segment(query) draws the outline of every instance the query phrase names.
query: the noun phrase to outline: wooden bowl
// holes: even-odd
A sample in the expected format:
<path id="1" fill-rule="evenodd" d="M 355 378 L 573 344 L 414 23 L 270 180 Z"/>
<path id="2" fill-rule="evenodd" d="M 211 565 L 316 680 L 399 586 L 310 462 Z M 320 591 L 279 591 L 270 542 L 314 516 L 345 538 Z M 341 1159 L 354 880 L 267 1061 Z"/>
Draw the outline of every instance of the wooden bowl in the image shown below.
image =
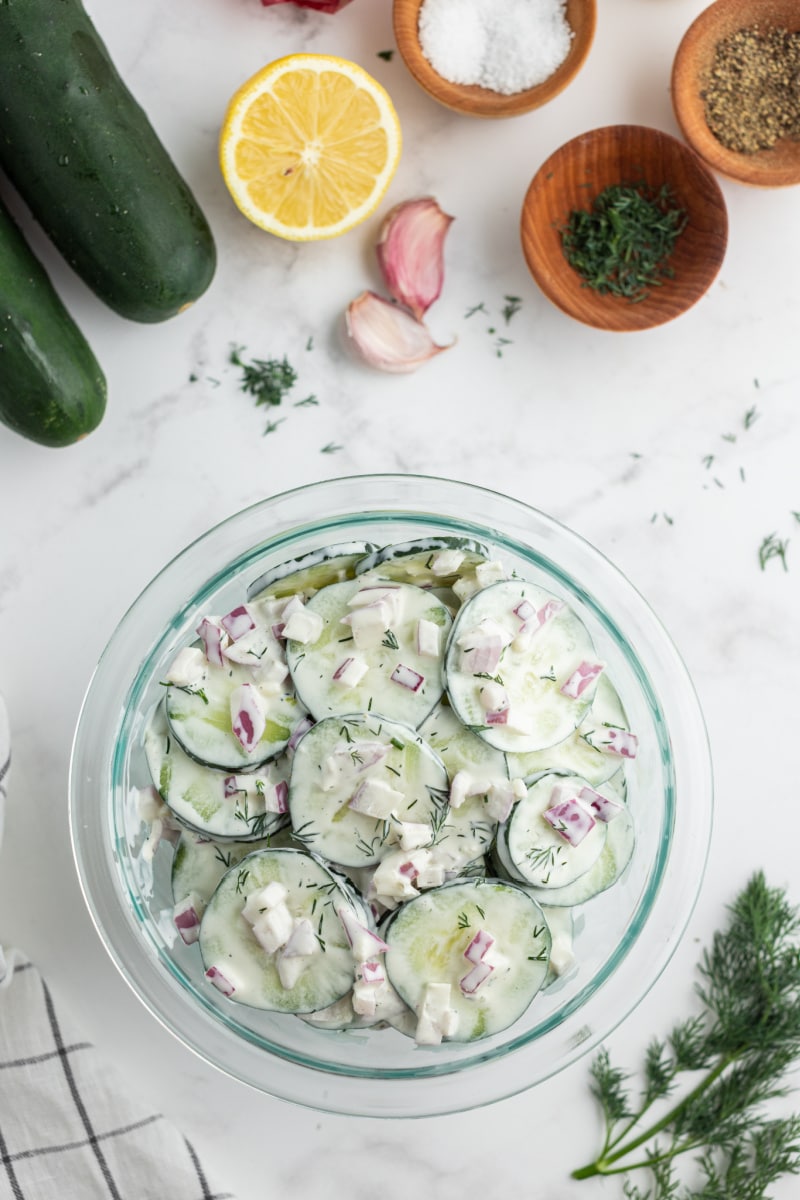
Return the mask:
<path id="1" fill-rule="evenodd" d="M 748 154 L 728 149 L 713 134 L 706 123 L 704 112 L 703 89 L 719 41 L 739 30 L 757 25 L 762 29 L 781 28 L 791 32 L 800 32 L 800 3 L 796 0 L 716 0 L 698 16 L 683 37 L 674 60 L 672 72 L 672 101 L 676 117 L 684 137 L 711 167 L 730 178 L 743 183 L 767 187 L 800 184 L 800 140 L 781 139 L 773 148 Z"/>
<path id="2" fill-rule="evenodd" d="M 545 295 L 566 314 L 597 328 L 615 331 L 643 330 L 667 322 L 687 310 L 704 294 L 719 271 L 727 245 L 727 213 L 722 193 L 714 176 L 695 153 L 679 140 L 651 127 L 618 125 L 596 129 L 567 142 L 545 161 L 532 180 L 523 203 L 521 222 L 522 247 L 529 269 Z M 637 302 L 592 290 L 568 262 L 562 250 L 561 233 L 572 209 L 589 209 L 593 198 L 611 184 L 644 184 L 653 190 L 669 184 L 676 203 L 689 217 L 668 261 L 676 275 L 651 290 L 647 298 Z"/>
<path id="3" fill-rule="evenodd" d="M 395 37 L 400 54 L 415 80 L 430 96 L 452 110 L 471 116 L 494 118 L 516 116 L 530 111 L 548 102 L 566 87 L 577 74 L 587 57 L 593 40 L 596 24 L 596 0 L 566 0 L 566 16 L 574 34 L 568 56 L 551 76 L 539 85 L 511 95 L 505 95 L 477 85 L 462 85 L 449 82 L 436 72 L 421 50 L 418 32 L 418 17 L 424 0 L 393 0 L 393 20 Z"/>

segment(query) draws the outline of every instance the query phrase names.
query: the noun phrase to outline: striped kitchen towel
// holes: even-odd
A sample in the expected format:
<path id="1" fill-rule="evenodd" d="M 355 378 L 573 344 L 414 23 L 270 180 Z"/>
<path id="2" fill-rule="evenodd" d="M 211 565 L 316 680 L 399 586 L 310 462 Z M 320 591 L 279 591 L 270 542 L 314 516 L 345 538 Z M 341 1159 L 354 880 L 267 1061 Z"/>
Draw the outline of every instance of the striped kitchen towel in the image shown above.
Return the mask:
<path id="1" fill-rule="evenodd" d="M 68 1026 L 40 972 L 18 951 L 0 951 L 0 1200 L 165 1200 L 234 1200 L 229 1193 L 214 1189 L 193 1146 L 167 1119 L 132 1098 L 124 1079 L 116 1076 L 91 1045 Z"/>

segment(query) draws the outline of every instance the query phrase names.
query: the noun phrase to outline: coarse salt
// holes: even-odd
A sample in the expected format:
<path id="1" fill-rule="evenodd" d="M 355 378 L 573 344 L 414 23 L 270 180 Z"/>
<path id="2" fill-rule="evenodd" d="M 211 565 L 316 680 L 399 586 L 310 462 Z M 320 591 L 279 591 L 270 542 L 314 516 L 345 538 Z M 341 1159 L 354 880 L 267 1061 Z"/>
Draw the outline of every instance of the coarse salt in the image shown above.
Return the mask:
<path id="1" fill-rule="evenodd" d="M 541 84 L 564 62 L 574 34 L 565 17 L 565 0 L 424 0 L 419 15 L 418 31 L 422 52 L 437 73 L 452 83 L 478 85 L 501 94 L 510 95 Z"/>

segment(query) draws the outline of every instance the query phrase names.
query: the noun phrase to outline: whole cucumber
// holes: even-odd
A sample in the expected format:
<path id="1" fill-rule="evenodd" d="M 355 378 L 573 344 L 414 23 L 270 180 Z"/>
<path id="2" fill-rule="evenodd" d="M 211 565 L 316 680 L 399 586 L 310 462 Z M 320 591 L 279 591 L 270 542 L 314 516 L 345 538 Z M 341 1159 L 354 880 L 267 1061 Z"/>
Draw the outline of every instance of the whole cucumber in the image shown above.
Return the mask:
<path id="1" fill-rule="evenodd" d="M 0 0 L 0 164 L 46 233 L 80 277 L 117 313 L 140 322 L 157 322 L 175 315 L 198 298 L 207 289 L 217 264 L 214 241 L 203 212 L 140 107 L 120 77 L 81 0 Z"/>
<path id="2" fill-rule="evenodd" d="M 45 270 L 28 245 L 6 207 L 0 201 L 0 420 L 25 437 L 48 446 L 68 446 L 96 427 L 104 415 L 106 400 L 106 381 L 90 347 L 56 293 Z"/>

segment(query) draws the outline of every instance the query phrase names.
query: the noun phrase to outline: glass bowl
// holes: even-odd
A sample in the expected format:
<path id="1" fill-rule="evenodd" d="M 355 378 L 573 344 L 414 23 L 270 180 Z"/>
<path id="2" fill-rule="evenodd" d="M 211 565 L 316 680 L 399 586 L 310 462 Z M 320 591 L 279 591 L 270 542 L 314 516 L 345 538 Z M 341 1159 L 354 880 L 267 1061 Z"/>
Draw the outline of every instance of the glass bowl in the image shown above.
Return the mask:
<path id="1" fill-rule="evenodd" d="M 71 761 L 70 814 L 73 849 L 84 895 L 100 936 L 118 969 L 153 1015 L 185 1045 L 225 1072 L 273 1096 L 331 1112 L 391 1117 L 427 1116 L 471 1109 L 539 1084 L 596 1046 L 639 1002 L 662 972 L 684 931 L 701 885 L 712 825 L 712 782 L 707 734 L 695 691 L 674 645 L 644 600 L 619 571 L 593 547 L 546 515 L 503 495 L 459 482 L 410 475 L 373 475 L 329 480 L 269 498 L 220 523 L 182 552 L 147 586 L 122 619 L 94 673 L 80 714 Z M 628 766 L 628 800 L 638 832 L 633 860 L 615 886 L 583 905 L 575 939 L 577 968 L 537 995 L 524 1015 L 505 1031 L 475 1042 L 421 1046 L 394 1030 L 325 1031 L 292 1016 L 235 1005 L 205 981 L 198 947 L 183 945 L 172 922 L 171 847 L 162 841 L 151 864 L 140 853 L 146 834 L 130 792 L 150 783 L 142 749 L 142 731 L 175 651 L 192 640 L 199 614 L 226 611 L 243 599 L 247 586 L 268 568 L 314 549 L 357 539 L 382 545 L 435 534 L 476 537 L 517 573 L 565 597 L 587 626 L 639 738 L 639 754 Z"/>

